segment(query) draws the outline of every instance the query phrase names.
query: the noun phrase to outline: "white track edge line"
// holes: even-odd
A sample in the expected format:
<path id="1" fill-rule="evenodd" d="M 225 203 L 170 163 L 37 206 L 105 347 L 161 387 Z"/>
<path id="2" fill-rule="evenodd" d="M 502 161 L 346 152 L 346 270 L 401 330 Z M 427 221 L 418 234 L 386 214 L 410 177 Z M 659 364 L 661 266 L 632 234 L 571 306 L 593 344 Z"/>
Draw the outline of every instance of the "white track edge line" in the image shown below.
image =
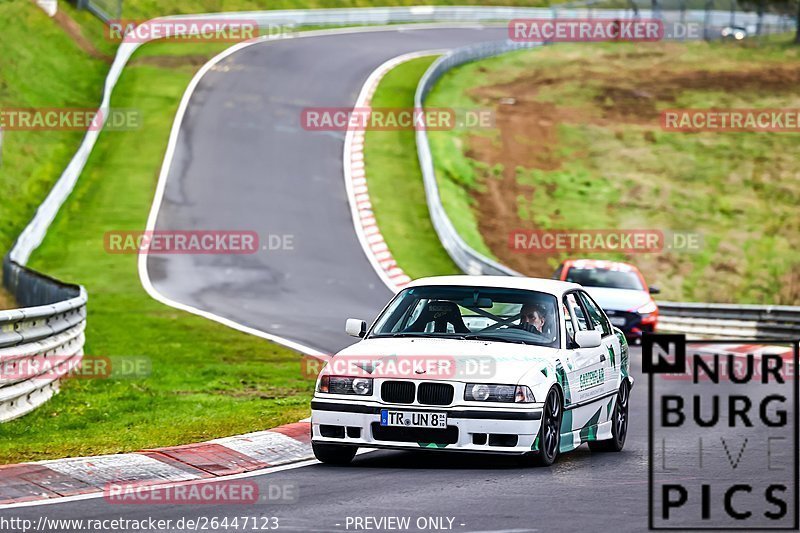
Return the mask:
<path id="1" fill-rule="evenodd" d="M 141 486 L 136 490 L 149 491 L 163 488 L 178 483 L 202 484 L 227 481 L 268 475 L 284 471 L 320 464 L 320 461 L 314 458 L 300 459 L 283 465 L 279 465 L 241 473 L 169 483 Z M 22 502 L 0 505 L 0 510 L 58 504 L 100 498 L 104 496 L 104 490 L 90 493 Z M 379 451 L 375 448 L 360 448 L 355 455 L 362 455 Z"/>
<path id="2" fill-rule="evenodd" d="M 215 56 L 201 67 L 190 82 L 182 98 L 174 120 L 146 227 L 146 231 L 153 231 L 158 217 L 181 125 L 190 99 L 196 87 L 204 75 L 219 62 L 234 53 L 252 45 L 277 40 L 316 37 L 341 34 L 376 32 L 381 31 L 405 31 L 417 29 L 435 29 L 464 28 L 456 24 L 416 24 L 381 27 L 366 27 L 308 31 L 296 36 L 281 36 L 277 38 L 266 36 L 236 44 Z M 150 280 L 147 264 L 147 254 L 140 254 L 138 260 L 138 271 L 141 284 L 150 297 L 163 304 L 217 322 L 233 329 L 271 341 L 308 355 L 317 357 L 326 356 L 324 352 L 295 341 L 281 337 L 199 308 L 173 300 L 159 293 Z M 380 265 L 372 262 L 371 251 L 367 254 L 365 239 L 354 219 L 355 230 L 369 261 L 390 290 L 397 292 L 392 283 L 381 274 Z M 355 208 L 350 185 L 347 185 L 351 211 Z M 476 26 L 472 25 L 468 28 L 483 28 L 488 26 Z M 348 165 L 344 165 L 346 174 L 350 172 Z M 345 150 L 349 151 L 345 141 Z"/>
<path id="3" fill-rule="evenodd" d="M 289 464 L 275 466 L 253 471 L 208 478 L 203 478 L 195 480 L 188 480 L 193 484 L 202 484 L 223 481 L 227 481 L 277 473 L 277 472 L 299 468 L 319 463 L 317 459 L 303 459 Z M 51 505 L 70 502 L 100 498 L 104 496 L 104 491 L 100 491 L 83 494 L 8 504 L 0 505 L 0 510 L 25 507 L 32 507 L 46 505 Z M 162 488 L 171 485 L 170 483 L 159 484 L 137 487 L 137 490 L 145 491 L 149 491 Z M 187 481 L 182 481 L 181 483 L 187 483 Z"/>
<path id="4" fill-rule="evenodd" d="M 354 228 L 360 244 L 367 259 L 379 277 L 392 292 L 397 293 L 399 288 L 392 280 L 381 266 L 379 261 L 372 250 L 362 226 L 352 181 L 352 147 L 355 130 L 348 127 L 345 137 L 343 155 L 343 174 Z M 376 89 L 381 79 L 391 70 L 403 63 L 422 57 L 443 54 L 447 50 L 429 50 L 404 54 L 391 59 L 383 63 L 372 72 L 364 83 L 354 104 L 355 108 L 365 107 L 372 97 L 371 92 Z M 366 141 L 363 148 L 366 150 Z"/>

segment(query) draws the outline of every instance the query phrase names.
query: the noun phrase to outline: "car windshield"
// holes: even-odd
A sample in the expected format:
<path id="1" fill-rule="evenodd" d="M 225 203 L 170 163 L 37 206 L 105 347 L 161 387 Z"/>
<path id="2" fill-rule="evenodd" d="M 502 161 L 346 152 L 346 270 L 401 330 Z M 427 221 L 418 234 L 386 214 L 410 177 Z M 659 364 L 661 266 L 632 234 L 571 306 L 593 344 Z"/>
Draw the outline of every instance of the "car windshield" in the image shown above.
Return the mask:
<path id="1" fill-rule="evenodd" d="M 541 292 L 506 288 L 448 286 L 425 286 L 406 289 L 397 296 L 379 318 L 368 337 L 373 338 L 396 337 L 439 337 L 494 341 L 555 347 L 559 347 L 559 330 L 557 318 L 557 300 L 553 295 Z"/>
<path id="2" fill-rule="evenodd" d="M 566 281 L 577 283 L 586 287 L 598 287 L 613 288 L 635 290 L 645 290 L 638 276 L 634 272 L 628 271 L 613 270 L 601 268 L 582 269 L 573 267 L 569 269 L 566 277 Z"/>

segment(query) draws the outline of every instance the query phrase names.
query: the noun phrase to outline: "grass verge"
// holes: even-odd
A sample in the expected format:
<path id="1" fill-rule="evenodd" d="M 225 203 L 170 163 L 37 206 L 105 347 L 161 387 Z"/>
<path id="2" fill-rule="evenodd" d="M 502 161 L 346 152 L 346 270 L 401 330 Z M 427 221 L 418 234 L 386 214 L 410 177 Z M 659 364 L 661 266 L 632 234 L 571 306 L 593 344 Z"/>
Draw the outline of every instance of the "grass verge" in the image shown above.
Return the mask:
<path id="1" fill-rule="evenodd" d="M 445 132 L 429 131 L 428 137 L 442 203 L 457 232 L 470 247 L 487 257 L 497 259 L 493 251 L 485 242 L 478 224 L 478 219 L 476 215 L 477 201 L 472 192 L 486 190 L 478 177 L 479 170 L 488 175 L 496 175 L 503 167 L 502 163 L 496 164 L 491 168 L 481 162 L 472 160 L 468 155 L 468 142 L 471 137 L 491 135 L 493 131 L 457 129 Z M 435 86 L 426 99 L 425 105 L 434 108 L 455 108 L 461 110 L 477 110 L 480 104 L 468 96 L 461 78 L 456 82 L 451 81 L 453 76 L 460 75 L 460 68 L 445 73 L 444 77 Z M 482 74 L 482 69 L 471 69 L 472 81 L 477 87 L 487 82 L 487 77 Z"/>
<path id="2" fill-rule="evenodd" d="M 86 54 L 40 9 L 31 2 L 16 1 L 0 3 L 0 101 L 0 108 L 94 108 L 100 103 L 103 81 L 108 68 L 107 64 Z M 76 150 L 84 134 L 79 131 L 14 131 L 7 128 L 2 137 L 2 161 L 0 165 L 0 253 L 5 254 L 56 181 Z M 99 26 L 99 21 L 86 21 Z"/>
<path id="3" fill-rule="evenodd" d="M 800 304 L 800 221 L 795 213 L 800 197 L 800 161 L 795 156 L 798 133 L 671 132 L 660 128 L 661 111 L 670 108 L 733 109 L 800 108 L 800 49 L 777 37 L 760 43 L 684 43 L 561 45 L 510 54 L 462 66 L 444 76 L 428 99 L 428 105 L 493 108 L 497 129 L 485 132 L 439 131 L 430 134 L 446 209 L 467 242 L 482 244 L 505 263 L 530 275 L 549 276 L 556 264 L 569 255 L 628 260 L 640 266 L 648 280 L 662 288 L 664 299 L 748 303 Z M 691 232 L 699 235 L 701 247 L 647 254 L 565 253 L 552 255 L 516 253 L 508 247 L 508 236 L 516 228 L 569 230 L 617 228 Z"/>
<path id="4" fill-rule="evenodd" d="M 382 234 L 399 265 L 412 278 L 435 275 L 456 274 L 461 273 L 440 244 L 430 220 L 421 173 L 416 154 L 415 132 L 411 130 L 394 130 L 390 131 L 368 130 L 366 134 L 364 154 L 365 168 L 374 213 Z M 436 57 L 431 56 L 411 60 L 396 67 L 384 76 L 375 92 L 372 102 L 372 107 L 401 108 L 413 108 L 415 91 L 419 79 Z"/>
<path id="5" fill-rule="evenodd" d="M 159 61 L 151 58 L 174 56 L 174 44 L 148 43 L 124 72 L 112 100 L 112 106 L 140 109 L 144 127 L 134 131 L 103 132 L 73 193 L 60 212 L 43 245 L 33 256 L 31 266 L 58 278 L 85 285 L 89 294 L 86 354 L 144 361 L 150 372 L 128 379 L 67 379 L 59 395 L 29 415 L 0 426 L 0 463 L 71 456 L 123 452 L 151 447 L 175 445 L 273 427 L 308 416 L 313 382 L 301 376 L 298 353 L 161 304 L 148 297 L 139 283 L 135 255 L 105 254 L 102 237 L 107 230 L 144 228 L 170 130 L 180 98 L 197 68 L 196 56 L 210 57 L 216 49 L 195 45 L 194 54 L 182 66 L 174 57 Z"/>

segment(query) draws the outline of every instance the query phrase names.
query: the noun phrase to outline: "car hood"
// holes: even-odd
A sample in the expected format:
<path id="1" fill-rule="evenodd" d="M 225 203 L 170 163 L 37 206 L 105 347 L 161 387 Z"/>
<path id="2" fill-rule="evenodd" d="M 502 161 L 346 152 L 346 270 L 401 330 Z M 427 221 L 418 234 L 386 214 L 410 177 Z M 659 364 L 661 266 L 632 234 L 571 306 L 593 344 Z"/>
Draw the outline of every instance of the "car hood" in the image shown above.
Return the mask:
<path id="1" fill-rule="evenodd" d="M 332 358 L 330 372 L 340 375 L 354 368 L 358 375 L 373 375 L 377 377 L 405 379 L 430 379 L 479 383 L 517 384 L 528 371 L 552 367 L 560 351 L 553 348 L 498 342 L 449 339 L 414 338 L 393 338 L 389 339 L 366 339 L 341 351 Z"/>
<path id="2" fill-rule="evenodd" d="M 634 311 L 652 300 L 650 295 L 647 291 L 599 287 L 585 287 L 586 290 L 603 310 Z"/>

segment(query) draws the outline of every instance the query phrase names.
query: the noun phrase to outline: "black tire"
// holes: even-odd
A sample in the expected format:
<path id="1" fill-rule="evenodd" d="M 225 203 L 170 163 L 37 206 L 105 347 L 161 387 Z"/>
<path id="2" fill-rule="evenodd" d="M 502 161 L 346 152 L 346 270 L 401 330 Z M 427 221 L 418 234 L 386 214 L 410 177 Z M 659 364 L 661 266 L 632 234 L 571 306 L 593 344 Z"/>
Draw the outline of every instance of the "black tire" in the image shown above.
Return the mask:
<path id="1" fill-rule="evenodd" d="M 626 379 L 619 389 L 616 403 L 613 414 L 612 423 L 612 438 L 600 441 L 591 441 L 588 443 L 591 451 L 596 452 L 621 452 L 624 446 L 627 434 L 629 414 L 630 388 L 628 381 Z"/>
<path id="2" fill-rule="evenodd" d="M 561 395 L 556 387 L 552 387 L 548 393 L 545 401 L 539 435 L 539 450 L 525 457 L 536 466 L 543 467 L 549 467 L 555 462 L 559 454 L 560 442 L 560 432 L 563 413 L 563 404 L 561 400 Z"/>
<path id="3" fill-rule="evenodd" d="M 321 463 L 336 465 L 346 465 L 350 463 L 354 457 L 358 448 L 355 446 L 332 444 L 312 442 L 312 449 L 315 456 Z"/>

